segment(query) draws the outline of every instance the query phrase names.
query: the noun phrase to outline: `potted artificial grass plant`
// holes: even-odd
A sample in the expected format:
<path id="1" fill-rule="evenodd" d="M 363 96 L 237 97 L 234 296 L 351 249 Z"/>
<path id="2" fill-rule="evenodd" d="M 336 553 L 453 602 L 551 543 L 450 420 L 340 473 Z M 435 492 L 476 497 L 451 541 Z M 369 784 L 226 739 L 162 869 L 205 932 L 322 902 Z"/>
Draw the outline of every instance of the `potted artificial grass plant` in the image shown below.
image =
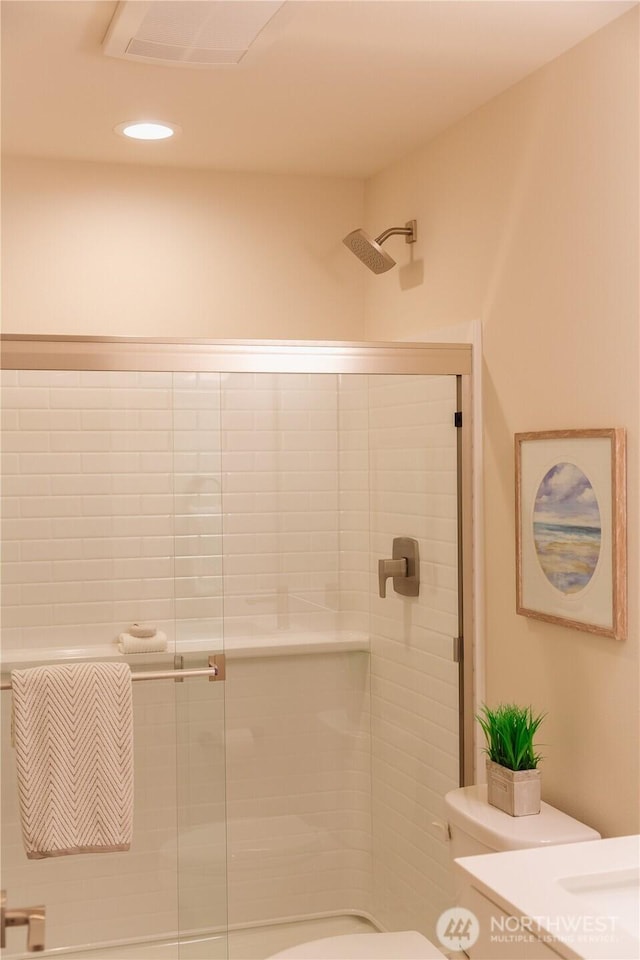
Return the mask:
<path id="1" fill-rule="evenodd" d="M 512 816 L 524 816 L 538 814 L 540 810 L 540 772 L 537 768 L 541 757 L 535 750 L 533 741 L 544 714 L 534 716 L 531 707 L 522 708 L 512 704 L 502 704 L 492 710 L 484 704 L 477 719 L 481 726 L 487 741 L 487 754 L 488 802 Z"/>

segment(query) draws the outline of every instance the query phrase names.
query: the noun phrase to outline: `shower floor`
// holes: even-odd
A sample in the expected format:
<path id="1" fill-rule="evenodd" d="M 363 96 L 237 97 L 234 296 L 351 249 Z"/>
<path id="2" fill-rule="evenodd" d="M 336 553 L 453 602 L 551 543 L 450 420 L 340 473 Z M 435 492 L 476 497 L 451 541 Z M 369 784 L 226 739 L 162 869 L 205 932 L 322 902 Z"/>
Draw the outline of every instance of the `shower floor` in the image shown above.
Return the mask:
<path id="1" fill-rule="evenodd" d="M 51 954 L 58 960 L 65 958 L 69 960 L 228 960 L 262 960 L 279 951 L 309 940 L 345 934 L 375 932 L 376 928 L 368 920 L 355 916 L 341 916 L 248 928 L 230 931 L 228 935 L 215 935 L 189 938 L 179 942 L 173 939 L 125 944 L 115 947 L 62 951 Z"/>

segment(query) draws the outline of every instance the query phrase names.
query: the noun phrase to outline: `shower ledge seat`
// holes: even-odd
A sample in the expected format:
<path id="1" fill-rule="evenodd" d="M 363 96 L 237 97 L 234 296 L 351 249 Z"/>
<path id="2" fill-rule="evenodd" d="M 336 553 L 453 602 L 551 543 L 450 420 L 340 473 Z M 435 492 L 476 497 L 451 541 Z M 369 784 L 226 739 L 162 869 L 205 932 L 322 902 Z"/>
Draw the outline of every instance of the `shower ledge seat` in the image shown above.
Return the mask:
<path id="1" fill-rule="evenodd" d="M 368 652 L 370 648 L 369 634 L 355 631 L 342 631 L 309 633 L 292 631 L 263 636 L 232 637 L 225 639 L 224 645 L 217 639 L 187 640 L 169 644 L 166 652 L 123 656 L 114 644 L 100 644 L 69 648 L 35 647 L 28 650 L 5 650 L 2 660 L 3 672 L 22 666 L 37 663 L 76 660 L 124 660 L 135 664 L 157 663 L 164 657 L 178 655 L 212 655 L 223 652 L 228 660 L 233 659 L 363 651 Z"/>

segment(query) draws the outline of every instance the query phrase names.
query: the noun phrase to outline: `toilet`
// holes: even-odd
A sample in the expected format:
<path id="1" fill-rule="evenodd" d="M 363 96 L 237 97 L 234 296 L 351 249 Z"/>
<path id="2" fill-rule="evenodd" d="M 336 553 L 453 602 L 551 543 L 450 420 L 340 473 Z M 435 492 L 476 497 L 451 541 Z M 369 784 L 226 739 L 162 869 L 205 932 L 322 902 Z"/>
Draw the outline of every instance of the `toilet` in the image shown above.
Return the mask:
<path id="1" fill-rule="evenodd" d="M 272 955 L 268 960 L 444 960 L 444 954 L 421 934 L 415 931 L 404 931 L 395 933 L 377 933 L 351 934 L 319 939 L 307 942 Z"/>
<path id="2" fill-rule="evenodd" d="M 542 801 L 539 815 L 513 817 L 487 803 L 487 785 L 474 785 L 453 790 L 444 797 L 450 842 L 450 855 L 453 860 L 460 857 L 527 848 L 581 842 L 600 839 L 600 833 Z M 445 960 L 445 955 L 432 942 L 415 930 L 389 933 L 351 934 L 310 941 L 274 954 L 267 960 Z M 463 903 L 464 891 L 459 889 L 456 893 L 457 902 Z"/>

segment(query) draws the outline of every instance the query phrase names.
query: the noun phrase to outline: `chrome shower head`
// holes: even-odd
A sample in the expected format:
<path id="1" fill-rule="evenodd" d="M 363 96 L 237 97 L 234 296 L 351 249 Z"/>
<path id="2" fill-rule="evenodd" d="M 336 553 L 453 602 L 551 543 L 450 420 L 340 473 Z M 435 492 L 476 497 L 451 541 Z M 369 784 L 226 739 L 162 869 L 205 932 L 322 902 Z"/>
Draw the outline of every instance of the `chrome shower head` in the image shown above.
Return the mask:
<path id="1" fill-rule="evenodd" d="M 374 239 L 370 238 L 364 230 L 358 229 L 351 232 L 343 239 L 343 243 L 375 274 L 380 274 L 389 270 L 397 263 L 387 252 L 383 250 L 381 244 L 391 235 L 404 235 L 407 243 L 414 243 L 417 238 L 417 225 L 415 219 L 406 223 L 405 227 L 396 227 L 388 229 Z"/>

